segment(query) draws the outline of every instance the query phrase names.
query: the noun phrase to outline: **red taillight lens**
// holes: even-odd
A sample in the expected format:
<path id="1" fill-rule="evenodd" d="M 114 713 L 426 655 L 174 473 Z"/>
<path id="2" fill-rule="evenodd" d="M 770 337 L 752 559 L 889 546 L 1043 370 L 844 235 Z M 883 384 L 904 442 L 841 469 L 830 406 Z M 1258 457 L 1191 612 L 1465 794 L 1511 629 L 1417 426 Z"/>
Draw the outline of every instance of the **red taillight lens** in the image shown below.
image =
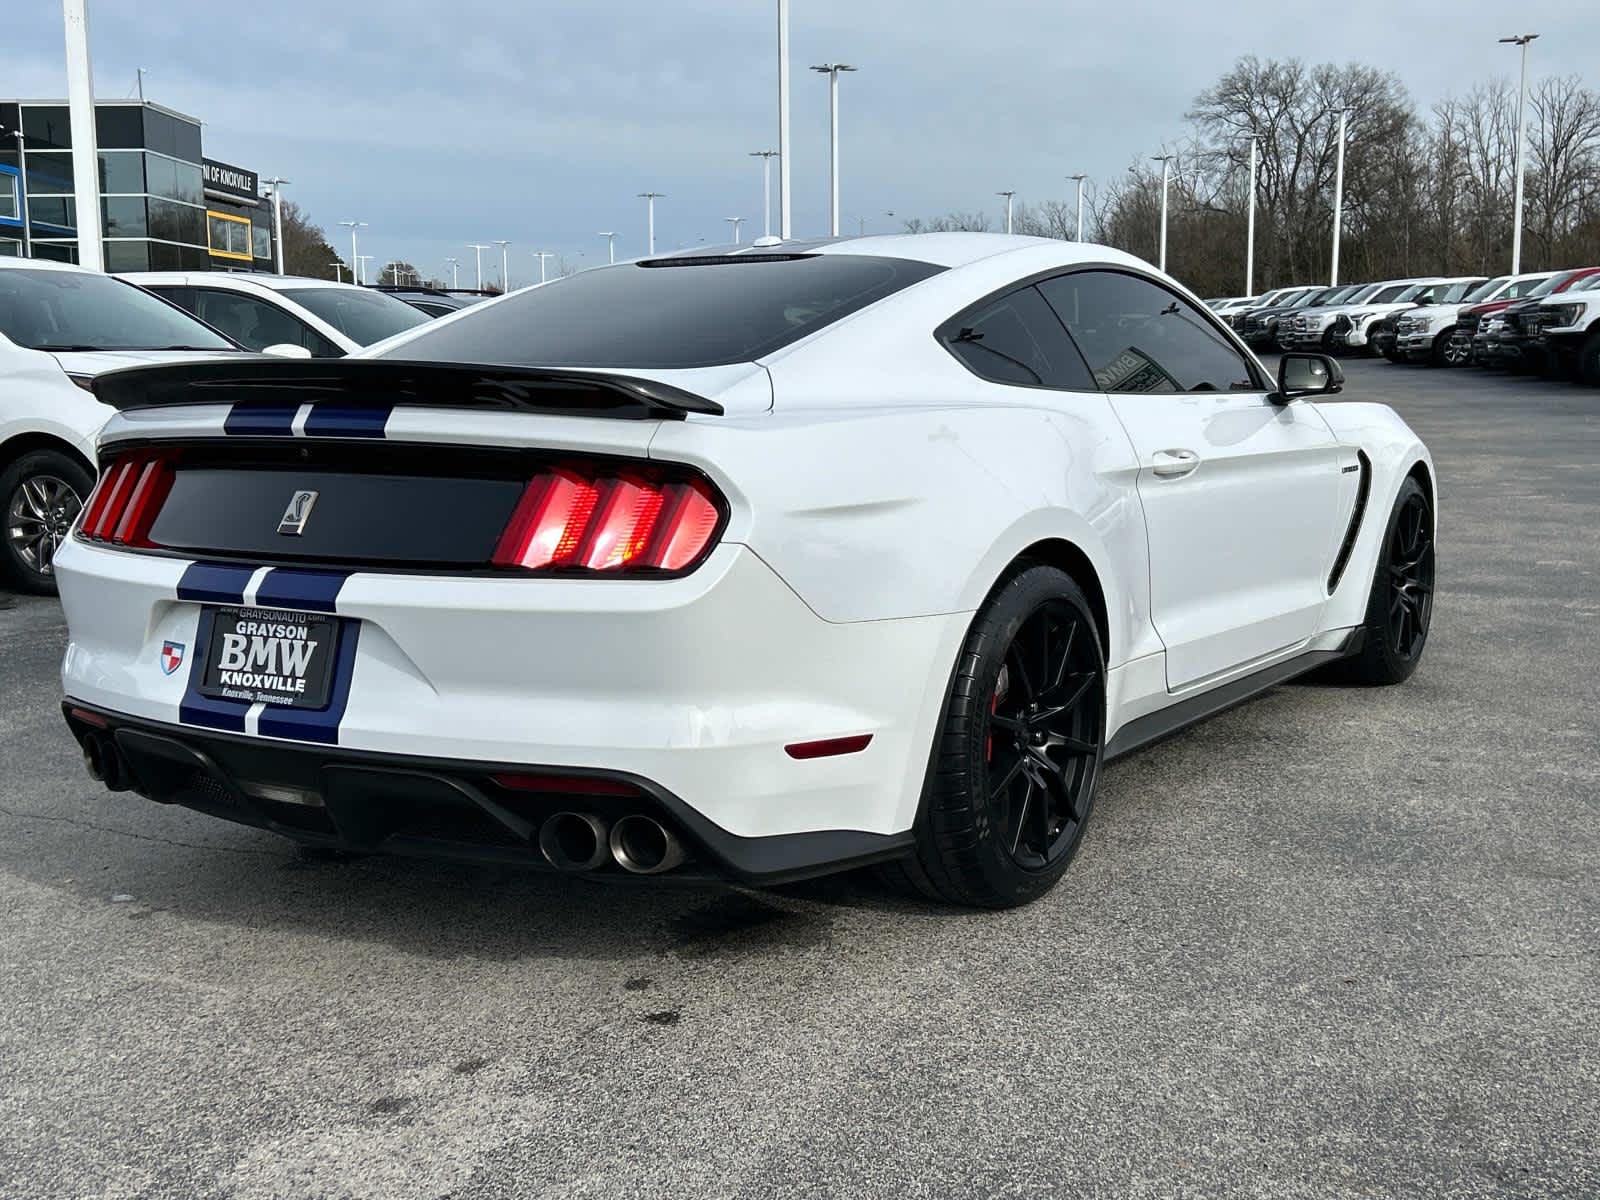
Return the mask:
<path id="1" fill-rule="evenodd" d="M 162 453 L 135 452 L 114 459 L 104 471 L 84 510 L 80 533 L 90 540 L 132 547 L 151 547 L 149 533 L 171 489 L 174 479 L 171 455 Z"/>
<path id="2" fill-rule="evenodd" d="M 541 471 L 530 481 L 499 540 L 491 561 L 497 566 L 535 571 L 570 571 L 604 573 L 652 571 L 680 572 L 696 563 L 708 549 L 721 521 L 721 507 L 710 485 L 698 477 L 658 477 L 639 472 L 609 469 L 595 464 L 568 464 Z"/>

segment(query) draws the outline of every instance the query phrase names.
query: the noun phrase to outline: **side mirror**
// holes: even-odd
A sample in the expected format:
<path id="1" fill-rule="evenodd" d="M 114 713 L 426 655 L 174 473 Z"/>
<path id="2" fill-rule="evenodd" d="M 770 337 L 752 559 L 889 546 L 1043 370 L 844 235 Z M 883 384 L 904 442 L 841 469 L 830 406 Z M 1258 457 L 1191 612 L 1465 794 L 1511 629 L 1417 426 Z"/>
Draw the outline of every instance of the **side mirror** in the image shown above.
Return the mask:
<path id="1" fill-rule="evenodd" d="M 291 343 L 279 343 L 265 347 L 262 351 L 264 355 L 293 359 L 308 359 L 312 357 L 312 352 L 304 346 Z"/>
<path id="2" fill-rule="evenodd" d="M 1281 357 L 1278 370 L 1278 389 L 1273 401 L 1283 404 L 1307 395 L 1334 394 L 1341 391 L 1344 381 L 1342 367 L 1328 355 L 1305 353 L 1286 353 Z"/>

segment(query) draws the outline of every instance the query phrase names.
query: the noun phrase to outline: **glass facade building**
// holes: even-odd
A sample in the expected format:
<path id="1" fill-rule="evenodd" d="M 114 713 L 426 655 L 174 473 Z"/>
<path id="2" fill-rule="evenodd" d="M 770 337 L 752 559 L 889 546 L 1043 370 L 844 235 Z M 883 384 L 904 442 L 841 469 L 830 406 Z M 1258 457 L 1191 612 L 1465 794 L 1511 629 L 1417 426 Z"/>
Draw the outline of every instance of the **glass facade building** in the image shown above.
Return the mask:
<path id="1" fill-rule="evenodd" d="M 273 264 L 270 207 L 258 196 L 255 173 L 203 159 L 200 120 L 147 101 L 98 101 L 95 110 L 101 219 L 107 270 L 216 269 L 271 271 Z M 77 260 L 77 224 L 69 113 L 65 101 L 0 101 L 0 255 L 23 255 L 67 261 Z"/>

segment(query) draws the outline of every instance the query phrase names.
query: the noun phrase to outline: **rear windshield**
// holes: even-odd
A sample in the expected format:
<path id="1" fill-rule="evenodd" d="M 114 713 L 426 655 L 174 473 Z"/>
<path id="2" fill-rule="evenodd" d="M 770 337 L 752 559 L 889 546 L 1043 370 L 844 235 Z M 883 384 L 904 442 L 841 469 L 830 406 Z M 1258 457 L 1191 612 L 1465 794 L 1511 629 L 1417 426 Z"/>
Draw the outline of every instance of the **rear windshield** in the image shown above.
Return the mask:
<path id="1" fill-rule="evenodd" d="M 524 291 L 421 333 L 386 353 L 409 360 L 565 367 L 688 368 L 751 362 L 945 269 L 922 262 L 863 255 L 826 254 L 778 259 L 731 258 L 669 259 L 596 268 Z"/>
<path id="2" fill-rule="evenodd" d="M 1463 298 L 1463 303 L 1472 303 L 1486 300 L 1495 294 L 1509 282 L 1510 277 L 1497 277 L 1477 286 Z"/>
<path id="3" fill-rule="evenodd" d="M 179 308 L 127 282 L 97 273 L 19 268 L 0 270 L 0 333 L 18 346 L 44 351 L 189 349 L 231 351 L 235 345 Z"/>
<path id="4" fill-rule="evenodd" d="M 348 288 L 312 288 L 282 289 L 283 295 L 292 299 L 360 345 L 368 345 L 426 322 L 432 318 L 420 310 L 386 293 Z"/>

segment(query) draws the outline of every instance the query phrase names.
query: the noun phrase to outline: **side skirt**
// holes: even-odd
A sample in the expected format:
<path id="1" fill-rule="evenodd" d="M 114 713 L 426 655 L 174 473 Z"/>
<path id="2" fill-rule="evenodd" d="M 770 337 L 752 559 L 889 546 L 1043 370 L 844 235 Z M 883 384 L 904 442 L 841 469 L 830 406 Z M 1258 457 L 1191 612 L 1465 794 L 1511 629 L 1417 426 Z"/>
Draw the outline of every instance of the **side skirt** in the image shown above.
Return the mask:
<path id="1" fill-rule="evenodd" d="M 1306 652 L 1136 719 L 1123 726 L 1104 748 L 1103 761 L 1109 761 L 1139 750 L 1242 703 L 1270 689 L 1324 665 L 1359 653 L 1364 645 L 1365 627 L 1357 627 L 1338 649 Z"/>

